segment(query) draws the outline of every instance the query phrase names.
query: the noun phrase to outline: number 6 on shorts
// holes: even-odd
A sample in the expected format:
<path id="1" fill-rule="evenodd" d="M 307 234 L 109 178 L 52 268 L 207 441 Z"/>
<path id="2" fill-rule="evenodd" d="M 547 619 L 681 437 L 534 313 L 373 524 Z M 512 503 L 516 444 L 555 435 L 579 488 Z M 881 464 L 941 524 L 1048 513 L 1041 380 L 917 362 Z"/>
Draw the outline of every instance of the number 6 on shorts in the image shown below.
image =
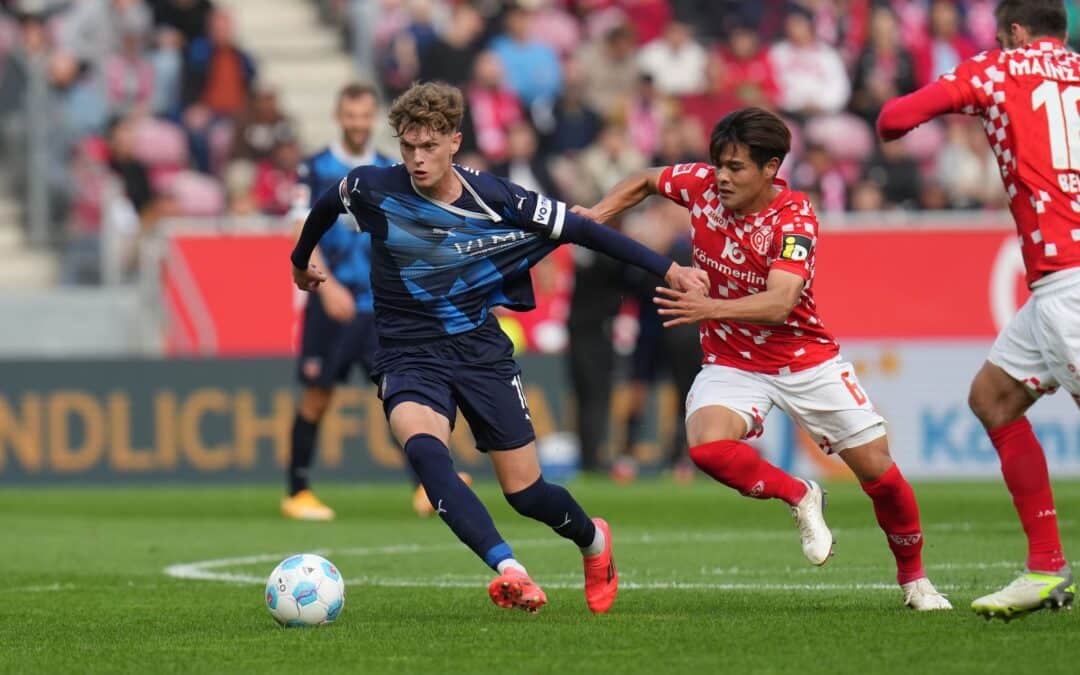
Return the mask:
<path id="1" fill-rule="evenodd" d="M 852 376 L 850 371 L 845 371 L 841 373 L 841 379 L 848 390 L 851 394 L 857 405 L 861 406 L 867 403 L 868 399 L 866 395 L 861 389 L 858 383 L 848 379 Z"/>

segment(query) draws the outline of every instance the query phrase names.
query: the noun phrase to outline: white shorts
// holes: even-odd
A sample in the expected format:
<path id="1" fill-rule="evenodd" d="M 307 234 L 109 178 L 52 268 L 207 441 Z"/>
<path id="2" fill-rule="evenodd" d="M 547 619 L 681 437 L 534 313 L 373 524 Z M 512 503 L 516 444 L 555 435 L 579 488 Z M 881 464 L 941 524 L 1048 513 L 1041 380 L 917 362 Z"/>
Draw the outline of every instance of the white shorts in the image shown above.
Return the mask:
<path id="1" fill-rule="evenodd" d="M 885 421 L 874 409 L 868 397 L 859 385 L 853 366 L 837 357 L 815 367 L 785 375 L 762 374 L 719 365 L 705 365 L 698 374 L 687 397 L 687 420 L 696 411 L 708 406 L 723 406 L 740 414 L 748 424 L 746 438 L 754 438 L 762 433 L 765 418 L 774 405 L 782 409 L 814 439 L 825 452 L 833 453 L 864 444 L 885 435 Z"/>
<path id="2" fill-rule="evenodd" d="M 1080 271 L 1070 271 L 1056 273 L 1047 283 L 1036 288 L 1033 294 L 995 340 L 988 356 L 988 360 L 1025 385 L 1034 397 L 1053 393 L 1061 385 L 1080 403 L 1080 292 Z"/>

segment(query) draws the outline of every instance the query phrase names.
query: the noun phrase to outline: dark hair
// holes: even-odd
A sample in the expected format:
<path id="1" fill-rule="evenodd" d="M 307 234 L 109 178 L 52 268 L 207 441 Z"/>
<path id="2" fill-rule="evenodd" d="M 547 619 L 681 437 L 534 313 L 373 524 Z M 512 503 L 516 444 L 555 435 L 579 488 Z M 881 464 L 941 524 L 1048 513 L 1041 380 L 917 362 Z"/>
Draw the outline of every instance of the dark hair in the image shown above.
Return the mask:
<path id="1" fill-rule="evenodd" d="M 354 100 L 368 96 L 378 100 L 378 91 L 374 85 L 366 82 L 351 82 L 343 87 L 338 93 L 337 102 L 339 106 L 344 100 Z"/>
<path id="2" fill-rule="evenodd" d="M 712 130 L 709 148 L 711 161 L 718 165 L 720 156 L 728 145 L 746 145 L 754 162 L 761 168 L 773 158 L 777 158 L 782 163 L 791 148 L 791 133 L 785 123 L 775 114 L 760 108 L 753 107 L 735 111 L 722 118 Z"/>
<path id="3" fill-rule="evenodd" d="M 1064 0 L 1000 0 L 995 12 L 999 25 L 1006 29 L 1014 23 L 1027 28 L 1034 37 L 1062 37 L 1067 34 L 1068 24 Z"/>
<path id="4" fill-rule="evenodd" d="M 426 128 L 435 133 L 452 134 L 460 130 L 464 114 L 464 100 L 462 92 L 458 88 L 443 82 L 427 82 L 414 84 L 392 103 L 389 113 L 389 122 L 396 135 L 400 136 L 411 128 Z"/>

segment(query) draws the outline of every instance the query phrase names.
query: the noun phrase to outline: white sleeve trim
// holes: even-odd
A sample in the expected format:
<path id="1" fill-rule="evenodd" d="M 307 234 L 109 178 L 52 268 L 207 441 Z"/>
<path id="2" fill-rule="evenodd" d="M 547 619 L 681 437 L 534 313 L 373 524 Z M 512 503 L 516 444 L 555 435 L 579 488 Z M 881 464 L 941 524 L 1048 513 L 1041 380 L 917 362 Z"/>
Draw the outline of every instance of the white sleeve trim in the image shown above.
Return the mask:
<path id="1" fill-rule="evenodd" d="M 565 220 L 566 210 L 566 204 L 560 201 L 556 201 L 555 218 L 549 237 L 551 239 L 558 240 L 561 236 Z"/>

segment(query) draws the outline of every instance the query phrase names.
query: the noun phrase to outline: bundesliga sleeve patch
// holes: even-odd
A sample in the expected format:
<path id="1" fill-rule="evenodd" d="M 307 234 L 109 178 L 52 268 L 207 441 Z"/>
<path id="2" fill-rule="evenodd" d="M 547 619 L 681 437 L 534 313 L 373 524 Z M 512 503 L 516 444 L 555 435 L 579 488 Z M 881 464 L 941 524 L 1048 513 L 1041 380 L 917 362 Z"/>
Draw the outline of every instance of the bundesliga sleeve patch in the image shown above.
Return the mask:
<path id="1" fill-rule="evenodd" d="M 795 261 L 804 261 L 808 258 L 813 245 L 813 240 L 809 237 L 804 235 L 790 234 L 783 234 L 781 241 L 781 246 L 779 256 L 780 259 Z"/>
<path id="2" fill-rule="evenodd" d="M 534 214 L 532 219 L 534 223 L 544 226 L 548 226 L 554 210 L 553 201 L 547 197 L 542 195 L 537 198 Z"/>
<path id="3" fill-rule="evenodd" d="M 564 225 L 566 213 L 566 205 L 560 201 L 555 201 L 545 196 L 539 195 L 537 201 L 532 220 L 535 223 L 549 229 L 549 239 L 559 239 Z"/>

